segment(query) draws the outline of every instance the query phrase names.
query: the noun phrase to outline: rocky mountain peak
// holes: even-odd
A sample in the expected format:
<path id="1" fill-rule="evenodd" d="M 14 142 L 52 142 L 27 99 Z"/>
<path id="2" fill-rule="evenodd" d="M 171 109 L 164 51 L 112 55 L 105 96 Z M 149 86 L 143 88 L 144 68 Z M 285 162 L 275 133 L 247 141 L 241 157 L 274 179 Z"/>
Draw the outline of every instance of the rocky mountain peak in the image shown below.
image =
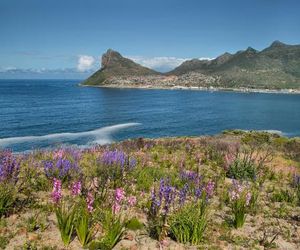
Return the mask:
<path id="1" fill-rule="evenodd" d="M 102 60 L 101 67 L 104 68 L 110 67 L 112 65 L 118 61 L 123 58 L 120 53 L 111 49 L 108 49 L 107 52 L 102 55 Z"/>
<path id="2" fill-rule="evenodd" d="M 278 41 L 280 40 L 276 40 L 271 44 L 270 48 L 277 48 L 286 46 L 286 44 L 282 42 Z"/>

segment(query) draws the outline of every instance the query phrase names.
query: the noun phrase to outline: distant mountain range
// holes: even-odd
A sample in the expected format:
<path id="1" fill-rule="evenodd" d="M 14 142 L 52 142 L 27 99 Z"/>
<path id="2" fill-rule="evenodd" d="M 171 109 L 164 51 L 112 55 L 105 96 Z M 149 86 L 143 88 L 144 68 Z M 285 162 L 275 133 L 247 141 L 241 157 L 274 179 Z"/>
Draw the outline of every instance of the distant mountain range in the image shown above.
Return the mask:
<path id="1" fill-rule="evenodd" d="M 102 56 L 102 62 L 101 69 L 96 72 L 82 83 L 84 85 L 122 87 L 172 87 L 176 86 L 193 87 L 209 87 L 232 88 L 247 88 L 251 89 L 255 88 L 266 89 L 300 89 L 300 45 L 288 45 L 278 41 L 274 41 L 269 47 L 261 51 L 258 51 L 250 47 L 245 50 L 236 52 L 235 54 L 225 53 L 213 60 L 204 60 L 194 59 L 186 61 L 172 71 L 165 73 L 160 73 L 148 68 L 142 66 L 129 59 L 122 57 L 121 54 L 110 49 Z"/>

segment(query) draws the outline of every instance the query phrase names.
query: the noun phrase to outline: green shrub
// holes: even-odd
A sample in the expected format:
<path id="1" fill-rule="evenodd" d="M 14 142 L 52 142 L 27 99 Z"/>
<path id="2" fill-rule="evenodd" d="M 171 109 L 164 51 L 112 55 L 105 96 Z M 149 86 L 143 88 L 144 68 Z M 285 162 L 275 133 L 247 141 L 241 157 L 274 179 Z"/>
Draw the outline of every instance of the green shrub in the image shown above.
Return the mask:
<path id="1" fill-rule="evenodd" d="M 254 163 L 254 162 L 237 158 L 230 166 L 226 174 L 227 177 L 240 180 L 253 180 L 256 178 L 257 174 L 257 167 Z"/>
<path id="2" fill-rule="evenodd" d="M 138 230 L 142 229 L 145 226 L 135 217 L 133 218 L 128 221 L 127 220 L 126 227 L 127 229 L 135 231 Z"/>

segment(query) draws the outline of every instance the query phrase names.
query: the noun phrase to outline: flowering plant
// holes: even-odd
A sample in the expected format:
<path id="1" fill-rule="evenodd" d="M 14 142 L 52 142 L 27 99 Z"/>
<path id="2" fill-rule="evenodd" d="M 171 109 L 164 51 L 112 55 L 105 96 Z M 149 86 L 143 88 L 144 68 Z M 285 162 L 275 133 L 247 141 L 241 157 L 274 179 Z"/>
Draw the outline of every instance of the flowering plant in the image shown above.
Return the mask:
<path id="1" fill-rule="evenodd" d="M 252 195 L 249 189 L 240 182 L 233 180 L 233 184 L 229 192 L 230 202 L 230 204 L 232 211 L 234 219 L 233 220 L 234 225 L 237 229 L 243 226 L 245 222 L 247 209 L 249 206 Z"/>
<path id="2" fill-rule="evenodd" d="M 122 151 L 116 150 L 112 151 L 106 151 L 104 152 L 100 161 L 104 167 L 104 171 L 105 169 L 108 173 L 108 178 L 113 184 L 113 188 L 115 188 L 118 186 L 122 186 L 123 183 L 128 172 L 129 172 L 134 168 L 136 164 L 136 160 L 133 158 L 131 158 L 126 154 Z"/>
<path id="3" fill-rule="evenodd" d="M 61 180 L 64 182 L 70 179 L 72 176 L 80 173 L 80 170 L 76 162 L 74 162 L 66 158 L 61 157 L 60 158 L 61 154 L 59 154 L 57 159 L 44 162 L 44 171 L 47 178 L 56 178 Z"/>
<path id="4" fill-rule="evenodd" d="M 16 157 L 13 155 L 11 151 L 5 150 L 7 151 L 0 151 L 0 182 L 9 181 L 17 182 L 15 181 L 17 181 L 20 170 L 20 164 Z"/>
<path id="5" fill-rule="evenodd" d="M 151 236 L 161 241 L 163 240 L 167 233 L 167 217 L 172 205 L 173 205 L 176 193 L 176 189 L 170 185 L 168 179 L 160 179 L 160 186 L 157 192 L 154 188 L 152 191 L 150 208 L 148 213 L 149 227 Z"/>

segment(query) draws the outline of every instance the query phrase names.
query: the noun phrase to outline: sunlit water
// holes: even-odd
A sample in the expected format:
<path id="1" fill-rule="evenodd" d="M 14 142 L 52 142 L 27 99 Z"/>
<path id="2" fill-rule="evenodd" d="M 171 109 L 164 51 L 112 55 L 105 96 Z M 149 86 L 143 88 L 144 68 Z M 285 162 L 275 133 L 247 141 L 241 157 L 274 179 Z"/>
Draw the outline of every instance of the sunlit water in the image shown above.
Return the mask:
<path id="1" fill-rule="evenodd" d="M 91 88 L 76 86 L 80 81 L 68 80 L 0 80 L 0 148 L 11 148 L 20 151 L 36 148 L 57 146 L 62 144 L 87 146 L 96 143 L 107 143 L 128 138 L 145 137 L 180 136 L 191 136 L 207 134 L 216 134 L 226 129 L 265 130 L 276 130 L 287 136 L 300 136 L 300 95 L 247 93 L 219 92 L 179 90 L 153 90 L 131 89 Z"/>

